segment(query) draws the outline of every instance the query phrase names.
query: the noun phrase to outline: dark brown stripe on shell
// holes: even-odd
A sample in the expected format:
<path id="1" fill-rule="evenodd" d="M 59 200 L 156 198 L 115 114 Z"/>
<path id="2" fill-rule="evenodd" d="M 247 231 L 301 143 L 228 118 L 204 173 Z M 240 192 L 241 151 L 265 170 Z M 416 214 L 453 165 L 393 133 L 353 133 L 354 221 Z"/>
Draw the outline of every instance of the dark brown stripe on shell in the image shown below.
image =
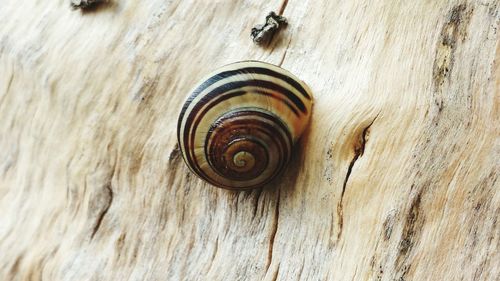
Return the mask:
<path id="1" fill-rule="evenodd" d="M 225 122 L 234 122 L 234 126 L 243 126 L 249 129 L 254 129 L 268 136 L 268 139 L 274 142 L 275 147 L 279 149 L 278 153 L 279 157 L 278 164 L 273 174 L 262 182 L 256 184 L 255 186 L 260 186 L 269 182 L 279 174 L 283 170 L 285 165 L 289 161 L 292 147 L 293 146 L 291 134 L 285 124 L 278 118 L 276 116 L 261 112 L 249 109 L 247 110 L 230 112 L 218 119 L 215 123 L 222 124 Z M 227 175 L 221 174 L 217 167 L 214 167 L 209 154 L 207 147 L 215 145 L 207 143 L 213 138 L 212 133 L 223 133 L 232 129 L 237 130 L 237 128 L 231 127 L 222 128 L 218 126 L 212 126 L 207 134 L 205 141 L 205 157 L 208 161 L 213 171 L 223 178 L 228 178 Z M 254 119 L 249 119 L 244 117 L 255 117 L 255 116 L 263 119 L 264 120 Z M 230 186 L 225 186 L 220 183 L 214 183 L 216 185 L 231 188 Z M 203 178 L 210 178 L 203 172 Z M 267 119 L 270 123 L 262 122 Z M 229 178 L 232 180 L 239 181 L 235 178 Z M 281 131 L 283 133 L 276 134 L 277 131 Z M 279 125 L 277 129 L 273 124 Z M 235 118 L 240 120 L 232 121 Z M 214 180 L 208 180 L 213 183 Z M 247 188 L 252 188 L 252 186 L 248 186 Z M 210 151 L 214 151 L 212 147 Z M 237 137 L 244 137 L 242 136 L 234 136 Z M 201 171 L 200 167 L 197 169 Z M 217 131 L 222 130 L 221 132 Z M 269 144 L 264 145 L 268 146 Z"/>
<path id="2" fill-rule="evenodd" d="M 208 79 L 193 92 L 196 93 L 201 93 L 205 89 L 216 82 L 229 77 L 234 76 L 241 74 L 260 74 L 270 76 L 284 81 L 290 85 L 303 95 L 306 99 L 311 100 L 311 98 L 306 89 L 297 81 L 293 78 L 289 76 L 275 71 L 268 68 L 258 67 L 243 67 L 238 69 L 225 71 L 216 74 Z"/>
<path id="3" fill-rule="evenodd" d="M 214 89 L 208 93 L 203 96 L 202 100 L 212 99 L 214 97 L 226 92 L 238 89 L 245 87 L 254 87 L 261 88 L 273 91 L 281 94 L 288 98 L 302 113 L 307 114 L 307 109 L 303 101 L 291 91 L 280 85 L 270 81 L 254 79 L 248 79 L 246 80 L 231 82 L 226 83 Z"/>

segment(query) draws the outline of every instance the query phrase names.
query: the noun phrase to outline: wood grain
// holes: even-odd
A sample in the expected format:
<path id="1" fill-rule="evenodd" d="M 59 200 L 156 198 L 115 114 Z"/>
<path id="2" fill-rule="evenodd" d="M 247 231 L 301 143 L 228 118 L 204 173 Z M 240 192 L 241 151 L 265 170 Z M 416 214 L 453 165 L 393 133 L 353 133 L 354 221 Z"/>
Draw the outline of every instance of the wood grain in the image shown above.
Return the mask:
<path id="1" fill-rule="evenodd" d="M 439 1 L 337 1 L 117 0 L 90 12 L 72 11 L 68 1 L 3 0 L 0 17 L 0 280 L 497 280 L 500 275 L 500 211 L 499 71 L 500 48 L 499 39 L 500 5 L 499 0 Z M 215 68 L 245 58 L 280 64 L 310 85 L 315 99 L 312 121 L 284 175 L 265 188 L 249 192 L 229 192 L 208 186 L 189 172 L 176 149 L 176 121 L 183 102 L 193 84 Z M 270 11 L 282 11 L 290 22 L 267 49 L 255 46 L 249 36 L 250 29 Z"/>

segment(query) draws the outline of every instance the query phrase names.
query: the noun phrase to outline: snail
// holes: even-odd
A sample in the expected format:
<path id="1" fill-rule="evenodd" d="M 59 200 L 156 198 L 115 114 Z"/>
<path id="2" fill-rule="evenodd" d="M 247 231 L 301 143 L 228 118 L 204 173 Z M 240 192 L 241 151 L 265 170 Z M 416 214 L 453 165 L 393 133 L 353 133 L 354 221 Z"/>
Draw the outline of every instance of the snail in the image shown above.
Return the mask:
<path id="1" fill-rule="evenodd" d="M 281 173 L 290 159 L 293 147 L 305 129 L 309 121 L 313 102 L 309 87 L 289 72 L 275 65 L 256 61 L 243 61 L 227 65 L 210 74 L 193 89 L 183 106 L 178 121 L 177 136 L 180 149 L 185 162 L 191 171 L 207 182 L 218 187 L 235 190 L 244 190 L 260 187 L 268 183 Z"/>

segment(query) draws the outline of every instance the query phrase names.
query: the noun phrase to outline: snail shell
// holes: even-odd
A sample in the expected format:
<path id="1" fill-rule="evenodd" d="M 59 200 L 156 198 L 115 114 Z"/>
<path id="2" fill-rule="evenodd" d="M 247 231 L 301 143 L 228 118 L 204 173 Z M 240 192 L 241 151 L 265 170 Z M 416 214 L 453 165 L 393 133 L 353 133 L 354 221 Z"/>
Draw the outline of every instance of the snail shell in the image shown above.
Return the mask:
<path id="1" fill-rule="evenodd" d="M 224 66 L 201 81 L 194 89 L 182 108 L 178 122 L 178 142 L 184 159 L 190 169 L 201 178 L 215 186 L 230 189 L 247 189 L 259 187 L 269 182 L 281 172 L 290 158 L 293 147 L 309 122 L 312 105 L 312 100 L 309 88 L 304 83 L 287 71 L 277 66 L 257 61 L 243 61 Z"/>

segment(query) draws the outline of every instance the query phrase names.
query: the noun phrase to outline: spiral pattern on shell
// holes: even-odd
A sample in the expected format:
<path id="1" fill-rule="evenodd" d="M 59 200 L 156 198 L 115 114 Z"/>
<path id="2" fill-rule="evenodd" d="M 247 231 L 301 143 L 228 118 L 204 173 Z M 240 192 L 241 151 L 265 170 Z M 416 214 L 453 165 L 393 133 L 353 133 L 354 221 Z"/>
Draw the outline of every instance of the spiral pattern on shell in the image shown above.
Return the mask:
<path id="1" fill-rule="evenodd" d="M 257 61 L 244 61 L 231 64 L 221 68 L 204 79 L 194 89 L 182 108 L 178 123 L 178 141 L 184 159 L 191 170 L 201 178 L 216 186 L 229 189 L 249 189 L 263 186 L 281 173 L 291 157 L 292 148 L 304 130 L 310 118 L 312 103 L 310 91 L 304 83 L 287 71 L 277 66 Z"/>

